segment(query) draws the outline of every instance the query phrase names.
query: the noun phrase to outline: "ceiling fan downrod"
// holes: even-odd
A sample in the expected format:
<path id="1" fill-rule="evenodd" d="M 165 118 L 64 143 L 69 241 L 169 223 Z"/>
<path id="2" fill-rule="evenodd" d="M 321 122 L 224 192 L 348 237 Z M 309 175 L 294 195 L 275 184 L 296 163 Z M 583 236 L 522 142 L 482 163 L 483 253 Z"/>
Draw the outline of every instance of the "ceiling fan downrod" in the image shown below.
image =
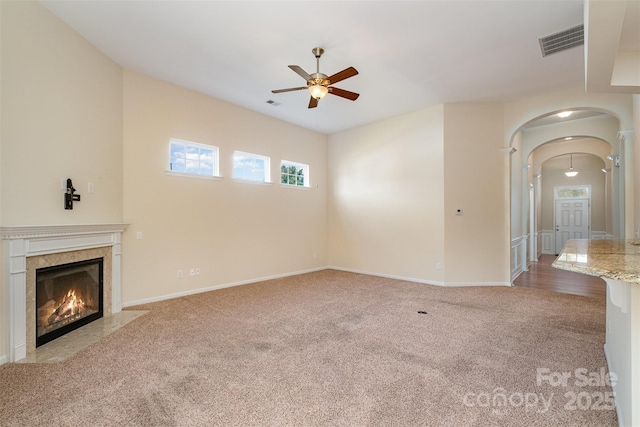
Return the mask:
<path id="1" fill-rule="evenodd" d="M 319 69 L 319 60 L 323 53 L 324 53 L 324 49 L 320 48 L 321 47 L 317 47 L 312 49 L 312 53 L 313 53 L 316 59 L 316 74 L 320 74 Z"/>

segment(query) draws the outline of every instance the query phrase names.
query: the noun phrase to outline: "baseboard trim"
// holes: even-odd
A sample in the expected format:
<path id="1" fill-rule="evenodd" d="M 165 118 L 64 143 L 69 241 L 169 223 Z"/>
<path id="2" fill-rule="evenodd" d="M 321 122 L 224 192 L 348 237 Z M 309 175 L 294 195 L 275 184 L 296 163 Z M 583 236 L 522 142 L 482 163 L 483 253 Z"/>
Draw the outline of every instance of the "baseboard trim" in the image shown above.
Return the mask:
<path id="1" fill-rule="evenodd" d="M 503 286 L 510 287 L 512 286 L 510 282 L 446 282 L 427 280 L 404 276 L 385 274 L 367 271 L 344 268 L 343 267 L 329 266 L 328 269 L 332 269 L 342 271 L 355 273 L 400 280 L 445 287 L 461 287 L 484 286 Z"/>
<path id="2" fill-rule="evenodd" d="M 275 279 L 303 274 L 330 269 L 354 273 L 407 281 L 443 287 L 504 286 L 508 287 L 512 286 L 510 282 L 445 282 L 421 279 L 411 277 L 379 273 L 333 266 L 327 266 L 287 273 L 277 275 L 267 276 L 241 281 L 227 283 L 175 293 L 125 302 L 120 306 L 123 308 L 172 299 L 226 288 L 265 281 Z"/>
<path id="3" fill-rule="evenodd" d="M 438 286 L 446 286 L 443 282 L 420 279 L 411 277 L 394 275 L 378 273 L 353 269 L 346 268 L 334 266 L 328 266 L 327 269 L 331 269 L 341 271 L 367 275 L 387 278 L 407 281 Z"/>
<path id="4" fill-rule="evenodd" d="M 316 268 L 281 274 L 268 276 L 246 280 L 215 285 L 208 287 L 164 295 L 125 302 L 122 305 L 123 308 L 145 304 L 182 297 L 221 289 L 259 282 L 286 277 L 309 273 L 327 269 L 327 267 L 320 267 Z"/>
<path id="5" fill-rule="evenodd" d="M 444 286 L 455 287 L 511 287 L 513 283 L 509 282 L 447 282 Z"/>

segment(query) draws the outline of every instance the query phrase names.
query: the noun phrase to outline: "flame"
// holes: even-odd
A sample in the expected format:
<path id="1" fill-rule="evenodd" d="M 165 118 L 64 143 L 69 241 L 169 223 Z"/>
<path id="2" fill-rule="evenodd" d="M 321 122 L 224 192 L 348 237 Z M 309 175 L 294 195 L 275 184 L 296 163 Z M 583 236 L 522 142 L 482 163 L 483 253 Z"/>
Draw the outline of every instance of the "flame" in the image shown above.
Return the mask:
<path id="1" fill-rule="evenodd" d="M 77 315 L 84 311 L 86 305 L 83 300 L 76 296 L 75 290 L 69 290 L 63 300 L 48 318 L 48 323 L 51 325 Z"/>
<path id="2" fill-rule="evenodd" d="M 85 304 L 81 299 L 76 297 L 75 290 L 70 290 L 67 294 L 63 301 L 63 305 L 64 307 L 62 311 L 70 313 L 71 315 L 76 314 L 83 308 L 84 308 Z"/>

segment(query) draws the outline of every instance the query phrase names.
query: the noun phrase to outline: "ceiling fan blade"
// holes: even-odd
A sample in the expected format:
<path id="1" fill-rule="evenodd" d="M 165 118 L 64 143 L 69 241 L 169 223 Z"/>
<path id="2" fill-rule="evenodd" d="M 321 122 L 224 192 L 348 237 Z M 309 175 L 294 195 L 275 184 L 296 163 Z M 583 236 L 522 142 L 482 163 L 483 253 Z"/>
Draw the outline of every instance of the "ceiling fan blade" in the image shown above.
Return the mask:
<path id="1" fill-rule="evenodd" d="M 350 67 L 348 68 L 343 70 L 327 78 L 330 82 L 330 84 L 333 84 L 343 80 L 354 76 L 358 74 L 358 72 L 354 67 Z"/>
<path id="2" fill-rule="evenodd" d="M 302 90 L 306 90 L 307 88 L 306 86 L 304 87 L 288 88 L 284 89 L 272 90 L 272 93 L 280 93 L 294 91 Z"/>
<path id="3" fill-rule="evenodd" d="M 290 70 L 291 69 L 302 77 L 307 81 L 312 80 L 312 77 L 307 73 L 300 67 L 296 65 L 289 65 Z"/>
<path id="4" fill-rule="evenodd" d="M 359 97 L 359 94 L 345 90 L 334 87 L 329 87 L 329 93 L 338 96 L 354 101 Z"/>
<path id="5" fill-rule="evenodd" d="M 310 96 L 310 100 L 308 108 L 313 108 L 317 107 L 318 103 L 318 99 L 311 97 Z"/>

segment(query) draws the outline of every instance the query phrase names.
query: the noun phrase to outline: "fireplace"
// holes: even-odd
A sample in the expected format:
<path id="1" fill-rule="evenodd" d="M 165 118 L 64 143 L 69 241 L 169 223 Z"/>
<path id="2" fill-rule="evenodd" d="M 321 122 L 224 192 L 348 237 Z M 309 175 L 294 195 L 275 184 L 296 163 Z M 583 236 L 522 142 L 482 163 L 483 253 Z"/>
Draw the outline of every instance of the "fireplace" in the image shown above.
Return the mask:
<path id="1" fill-rule="evenodd" d="M 35 300 L 36 308 L 35 312 L 36 320 L 36 347 L 40 346 L 93 321 L 103 316 L 103 258 L 93 259 L 36 269 L 36 296 Z"/>
<path id="2" fill-rule="evenodd" d="M 103 317 L 108 317 L 121 311 L 121 234 L 126 228 L 127 224 L 89 224 L 85 225 L 64 225 L 0 227 L 0 231 L 3 242 L 3 275 L 0 285 L 0 352 L 0 364 L 22 360 L 29 353 L 36 350 L 37 319 L 36 294 L 36 272 L 40 269 L 101 258 L 103 259 L 103 280 L 102 299 Z"/>

